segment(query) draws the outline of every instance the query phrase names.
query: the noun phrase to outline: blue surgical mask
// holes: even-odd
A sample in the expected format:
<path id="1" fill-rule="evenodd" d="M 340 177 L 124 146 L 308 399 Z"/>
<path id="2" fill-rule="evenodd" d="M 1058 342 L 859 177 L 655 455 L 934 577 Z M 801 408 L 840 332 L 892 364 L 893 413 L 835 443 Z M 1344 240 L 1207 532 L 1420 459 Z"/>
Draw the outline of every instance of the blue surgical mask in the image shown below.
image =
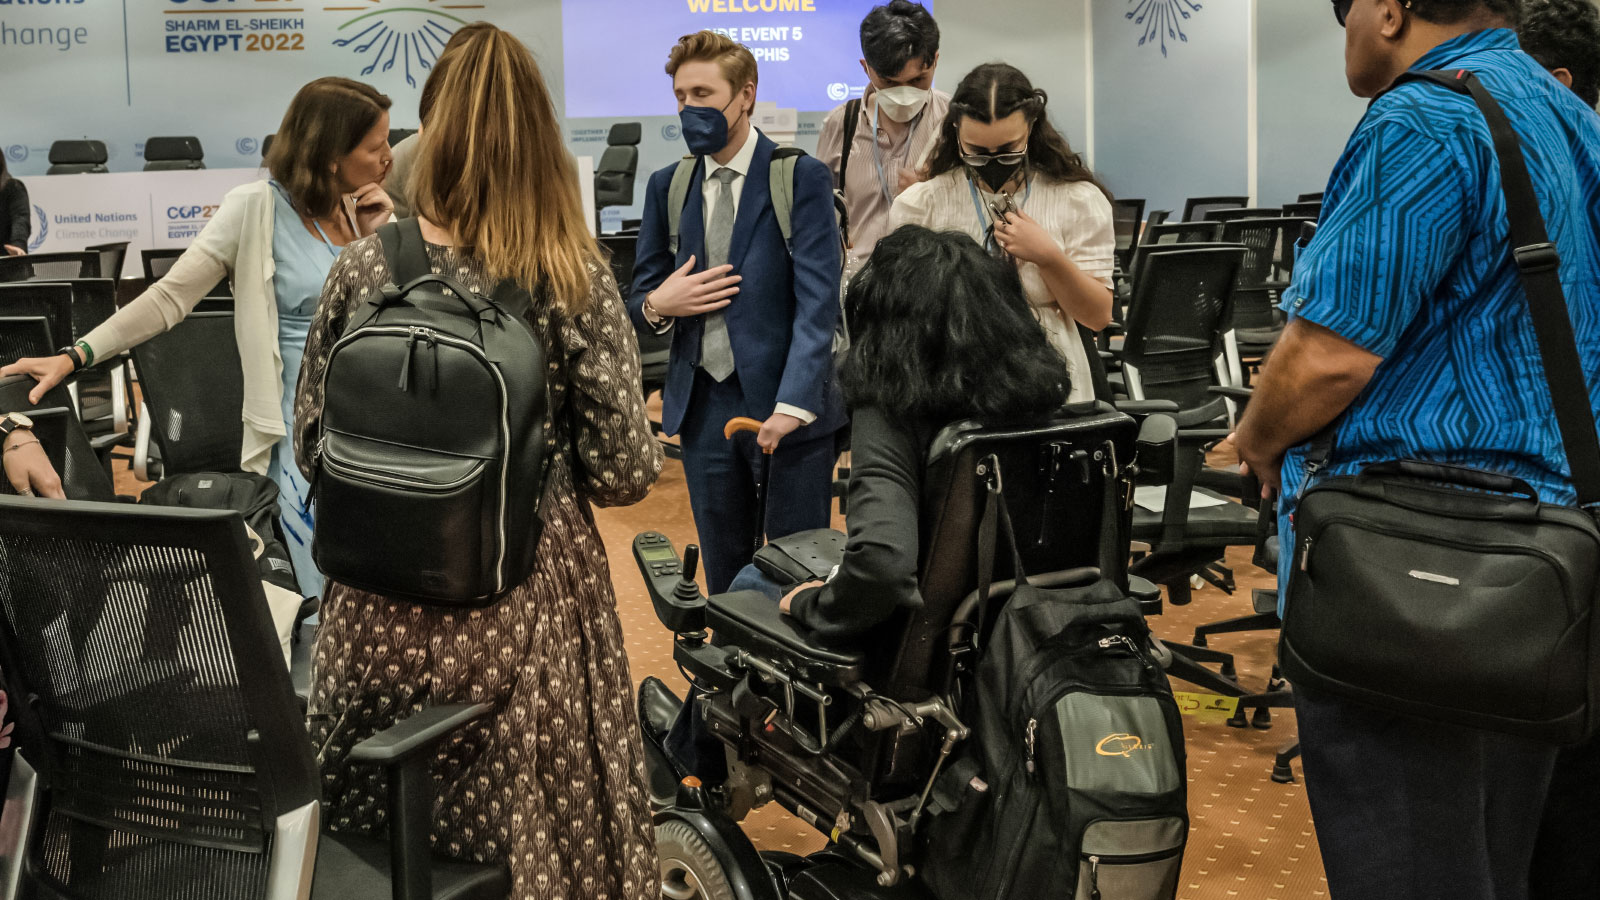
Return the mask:
<path id="1" fill-rule="evenodd" d="M 724 114 L 726 106 L 721 109 L 705 106 L 686 105 L 680 112 L 681 131 L 688 148 L 694 155 L 703 156 L 714 154 L 722 150 L 729 143 L 729 125 Z M 728 105 L 738 99 L 737 95 Z"/>

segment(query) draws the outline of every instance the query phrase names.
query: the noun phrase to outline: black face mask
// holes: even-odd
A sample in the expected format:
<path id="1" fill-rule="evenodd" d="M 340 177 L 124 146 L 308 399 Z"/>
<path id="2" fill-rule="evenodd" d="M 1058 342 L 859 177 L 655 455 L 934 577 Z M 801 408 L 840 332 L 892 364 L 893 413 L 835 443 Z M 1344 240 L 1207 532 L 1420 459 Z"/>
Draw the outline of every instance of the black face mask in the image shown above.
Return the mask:
<path id="1" fill-rule="evenodd" d="M 996 160 L 991 160 L 980 167 L 969 167 L 989 189 L 993 193 L 999 193 L 1006 184 L 1012 180 L 1026 160 L 1013 163 L 1007 163 Z"/>

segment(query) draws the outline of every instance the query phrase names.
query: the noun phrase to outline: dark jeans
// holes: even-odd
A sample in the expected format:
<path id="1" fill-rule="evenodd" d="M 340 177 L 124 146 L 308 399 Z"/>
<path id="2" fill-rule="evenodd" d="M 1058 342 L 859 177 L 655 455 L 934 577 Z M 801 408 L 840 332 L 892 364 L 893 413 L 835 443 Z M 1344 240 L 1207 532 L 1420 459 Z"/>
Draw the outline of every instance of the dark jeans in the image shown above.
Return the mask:
<path id="1" fill-rule="evenodd" d="M 1562 749 L 1558 756 L 1531 867 L 1532 896 L 1536 898 L 1561 898 L 1565 900 L 1592 900 L 1600 897 L 1600 738 L 1593 738 L 1584 744 Z"/>
<path id="2" fill-rule="evenodd" d="M 725 757 L 722 742 L 709 733 L 700 714 L 699 696 L 692 688 L 665 740 L 665 748 L 683 770 L 698 777 L 707 784 L 719 783 L 726 778 Z M 728 592 L 749 590 L 764 593 L 776 604 L 789 588 L 767 577 L 752 564 L 746 566 L 734 576 Z"/>
<path id="3" fill-rule="evenodd" d="M 1529 864 L 1558 749 L 1553 745 L 1382 712 L 1297 688 L 1295 693 L 1307 788 L 1332 900 L 1530 900 Z M 1539 894 L 1536 900 L 1556 900 L 1557 895 Z"/>

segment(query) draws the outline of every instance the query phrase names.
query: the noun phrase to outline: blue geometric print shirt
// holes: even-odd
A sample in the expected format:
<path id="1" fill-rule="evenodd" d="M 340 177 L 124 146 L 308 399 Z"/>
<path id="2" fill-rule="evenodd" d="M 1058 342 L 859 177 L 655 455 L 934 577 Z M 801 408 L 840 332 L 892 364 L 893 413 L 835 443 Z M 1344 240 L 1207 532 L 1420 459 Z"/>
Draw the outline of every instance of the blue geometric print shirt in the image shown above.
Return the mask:
<path id="1" fill-rule="evenodd" d="M 1372 379 L 1339 422 L 1327 474 L 1350 474 L 1369 462 L 1405 458 L 1450 462 L 1502 472 L 1530 482 L 1545 502 L 1573 504 L 1575 497 L 1521 282 L 1513 264 L 1499 168 L 1485 120 L 1470 97 L 1416 81 L 1385 94 L 1369 107 L 1330 177 L 1318 231 L 1298 261 L 1282 304 L 1289 317 L 1313 321 L 1383 358 Z M 1514 31 L 1495 29 L 1459 36 L 1431 50 L 1413 69 L 1473 70 L 1503 107 L 1520 138 L 1550 236 L 1561 254 L 1560 272 L 1589 386 L 1591 408 L 1600 409 L 1600 117 L 1520 49 Z M 1280 584 L 1285 586 L 1295 544 L 1287 520 L 1304 475 L 1305 445 L 1291 449 L 1284 460 Z"/>

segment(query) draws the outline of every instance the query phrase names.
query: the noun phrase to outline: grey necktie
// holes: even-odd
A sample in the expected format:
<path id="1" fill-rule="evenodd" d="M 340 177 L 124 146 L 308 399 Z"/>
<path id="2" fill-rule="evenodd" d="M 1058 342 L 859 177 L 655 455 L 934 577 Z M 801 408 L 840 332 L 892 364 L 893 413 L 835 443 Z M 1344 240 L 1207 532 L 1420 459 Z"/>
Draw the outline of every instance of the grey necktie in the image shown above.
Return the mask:
<path id="1" fill-rule="evenodd" d="M 707 269 L 727 264 L 736 210 L 731 184 L 737 173 L 730 168 L 723 167 L 711 175 L 720 182 L 715 207 L 706 231 Z M 706 314 L 703 329 L 700 366 L 717 382 L 725 381 L 735 370 L 734 359 L 724 313 L 720 310 Z"/>

